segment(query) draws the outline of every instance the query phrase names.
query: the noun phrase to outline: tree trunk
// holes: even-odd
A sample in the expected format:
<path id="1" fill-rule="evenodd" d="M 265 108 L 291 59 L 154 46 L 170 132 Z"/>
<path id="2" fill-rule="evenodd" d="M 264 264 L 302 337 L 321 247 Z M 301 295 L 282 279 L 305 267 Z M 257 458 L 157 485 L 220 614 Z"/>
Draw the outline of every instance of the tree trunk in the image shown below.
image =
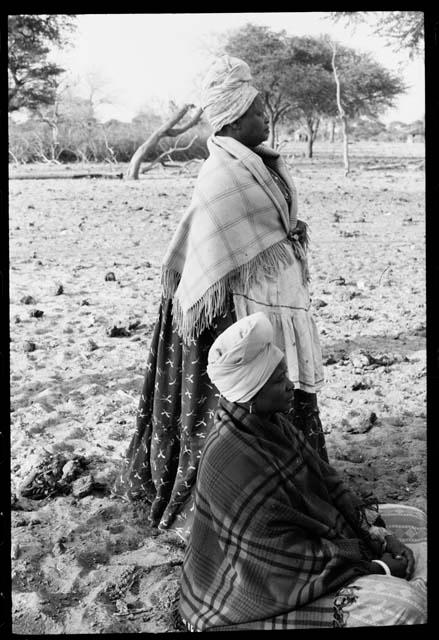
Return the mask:
<path id="1" fill-rule="evenodd" d="M 336 48 L 335 43 L 331 43 L 333 52 L 332 59 L 332 64 L 335 82 L 336 82 L 336 93 L 337 105 L 342 125 L 343 143 L 343 158 L 345 170 L 345 176 L 347 176 L 350 170 L 350 166 L 348 144 L 348 121 L 344 110 L 341 103 L 341 89 L 335 62 Z"/>
<path id="2" fill-rule="evenodd" d="M 275 125 L 276 121 L 275 114 L 275 108 L 271 105 L 268 93 L 265 93 L 265 105 L 266 109 L 264 110 L 268 113 L 269 123 L 269 136 L 267 140 L 268 145 L 272 148 L 274 148 L 275 142 Z"/>
<path id="3" fill-rule="evenodd" d="M 329 133 L 329 141 L 332 145 L 334 143 L 335 135 L 335 119 L 333 118 L 332 117 L 329 123 L 330 132 Z"/>
<path id="4" fill-rule="evenodd" d="M 59 101 L 57 97 L 53 106 L 53 115 L 44 115 L 41 110 L 37 110 L 36 112 L 41 121 L 45 123 L 49 126 L 51 133 L 50 156 L 50 161 L 57 163 L 57 150 L 59 146 L 58 134 L 59 134 L 58 128 L 59 116 L 58 107 L 59 109 Z"/>
<path id="5" fill-rule="evenodd" d="M 54 123 L 50 123 L 49 125 L 51 129 L 52 136 L 51 151 L 51 159 L 54 163 L 56 160 L 56 152 L 58 145 L 58 128 L 56 124 Z"/>
<path id="6" fill-rule="evenodd" d="M 179 128 L 174 128 L 174 125 L 178 123 L 194 105 L 184 105 L 167 121 L 155 131 L 149 137 L 136 151 L 131 159 L 127 172 L 126 178 L 138 180 L 140 167 L 143 160 L 150 151 L 155 150 L 160 139 L 166 136 L 174 137 L 183 133 L 199 122 L 202 113 L 202 109 L 198 108 L 191 120 L 185 125 Z"/>
<path id="7" fill-rule="evenodd" d="M 273 129 L 270 123 L 270 131 L 269 136 L 267 140 L 268 145 L 272 148 L 274 148 L 274 138 Z"/>
<path id="8" fill-rule="evenodd" d="M 308 124 L 307 126 L 308 130 L 307 151 L 307 157 L 312 159 L 313 155 L 313 144 L 312 127 Z"/>
<path id="9" fill-rule="evenodd" d="M 269 136 L 267 141 L 269 146 L 274 149 L 276 148 L 277 141 L 276 128 L 276 117 L 271 113 L 269 113 L 269 123 L 270 131 Z"/>
<path id="10" fill-rule="evenodd" d="M 308 119 L 306 123 L 307 128 L 308 132 L 307 151 L 307 157 L 312 159 L 313 155 L 313 144 L 316 138 L 319 125 L 319 119 L 314 123 L 313 119 Z"/>
<path id="11" fill-rule="evenodd" d="M 348 136 L 348 122 L 346 116 L 343 114 L 341 117 L 342 126 L 343 142 L 343 159 L 345 170 L 345 175 L 348 175 L 350 168 L 349 152 L 348 143 L 349 145 Z"/>
<path id="12" fill-rule="evenodd" d="M 51 133 L 50 152 L 50 156 L 49 160 L 54 163 L 57 162 L 57 155 L 56 151 L 58 146 L 58 129 L 57 124 L 55 119 L 57 115 L 56 113 L 53 119 L 44 116 L 40 113 L 38 113 L 39 117 L 40 117 L 41 121 L 48 125 Z"/>
<path id="13" fill-rule="evenodd" d="M 280 120 L 283 115 L 291 108 L 291 104 L 284 104 L 281 108 L 278 103 L 276 104 L 271 104 L 269 95 L 266 91 L 264 95 L 265 101 L 266 113 L 268 113 L 270 133 L 267 141 L 270 147 L 276 149 L 278 145 L 277 124 Z"/>

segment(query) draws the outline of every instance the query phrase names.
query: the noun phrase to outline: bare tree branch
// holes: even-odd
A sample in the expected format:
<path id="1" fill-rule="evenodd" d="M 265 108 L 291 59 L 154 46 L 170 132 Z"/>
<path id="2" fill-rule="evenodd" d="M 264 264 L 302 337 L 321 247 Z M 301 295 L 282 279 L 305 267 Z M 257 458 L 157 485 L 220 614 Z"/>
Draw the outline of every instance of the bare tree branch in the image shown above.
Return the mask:
<path id="1" fill-rule="evenodd" d="M 185 132 L 189 129 L 197 124 L 202 114 L 203 110 L 200 108 L 198 108 L 193 117 L 187 124 L 181 127 L 177 128 L 172 128 L 168 130 L 166 135 L 172 137 L 180 135 Z"/>
<path id="2" fill-rule="evenodd" d="M 179 137 L 176 141 L 174 147 L 171 148 L 164 151 L 147 166 L 141 173 L 145 173 L 151 170 L 155 165 L 159 163 L 159 162 L 163 164 L 162 160 L 166 157 L 170 157 L 171 154 L 177 151 L 184 151 L 189 149 L 198 137 L 196 134 L 192 139 L 186 146 L 182 147 L 178 147 Z"/>
<path id="3" fill-rule="evenodd" d="M 292 108 L 292 105 L 290 104 L 286 104 L 288 105 L 285 105 L 281 108 L 279 109 L 278 116 L 279 118 L 285 113 Z"/>
<path id="4" fill-rule="evenodd" d="M 11 156 L 15 164 L 19 165 L 20 164 L 19 161 L 12 151 L 9 148 L 9 153 Z"/>
<path id="5" fill-rule="evenodd" d="M 196 112 L 187 125 L 177 128 L 174 127 L 186 114 L 189 110 L 196 105 L 186 104 L 181 107 L 176 113 L 150 135 L 146 141 L 136 150 L 130 162 L 127 173 L 127 178 L 138 179 L 140 167 L 141 163 L 148 153 L 155 150 L 159 142 L 162 138 L 167 136 L 174 137 L 182 134 L 197 123 L 201 116 L 202 111 L 199 107 Z M 170 152 L 168 150 L 165 155 Z"/>

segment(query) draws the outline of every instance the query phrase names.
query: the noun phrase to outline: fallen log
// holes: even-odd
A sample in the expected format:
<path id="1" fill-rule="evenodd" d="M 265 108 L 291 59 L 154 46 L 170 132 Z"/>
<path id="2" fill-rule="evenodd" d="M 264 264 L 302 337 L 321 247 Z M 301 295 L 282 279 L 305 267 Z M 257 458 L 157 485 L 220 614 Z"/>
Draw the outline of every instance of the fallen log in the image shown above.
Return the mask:
<path id="1" fill-rule="evenodd" d="M 391 164 L 381 165 L 377 164 L 379 165 L 363 165 L 362 164 L 361 169 L 369 171 L 370 170 L 387 170 L 404 169 L 408 168 L 406 164 Z"/>
<path id="2" fill-rule="evenodd" d="M 13 174 L 9 175 L 9 180 L 29 180 L 36 179 L 40 180 L 47 179 L 82 179 L 86 178 L 90 179 L 92 178 L 115 179 L 123 179 L 123 173 L 70 173 L 49 173 L 29 174 L 23 173 Z"/>

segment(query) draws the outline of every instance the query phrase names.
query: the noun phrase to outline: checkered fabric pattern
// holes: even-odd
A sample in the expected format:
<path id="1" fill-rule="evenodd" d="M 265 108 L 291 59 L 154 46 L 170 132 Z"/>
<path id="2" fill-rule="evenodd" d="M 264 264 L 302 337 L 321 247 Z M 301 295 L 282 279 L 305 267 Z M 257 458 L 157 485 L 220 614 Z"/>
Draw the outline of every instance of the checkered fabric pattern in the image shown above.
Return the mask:
<path id="1" fill-rule="evenodd" d="M 275 271 L 282 260 L 286 263 L 290 258 L 285 248 L 288 234 L 297 224 L 297 200 L 295 187 L 282 159 L 278 153 L 263 145 L 250 149 L 232 138 L 223 136 L 211 136 L 208 141 L 209 155 L 198 176 L 190 206 L 179 223 L 162 263 L 162 280 L 164 295 L 173 298 L 173 313 L 180 334 L 187 338 L 197 334 L 210 323 L 213 317 L 224 311 L 228 293 L 233 282 L 247 283 L 258 276 L 261 270 Z M 286 183 L 291 193 L 291 202 L 288 204 L 268 169 L 267 164 L 279 173 Z M 297 253 L 304 260 L 303 250 L 297 247 Z"/>
<path id="2" fill-rule="evenodd" d="M 368 527 L 361 517 L 364 512 L 360 499 L 348 490 L 334 469 L 320 458 L 303 436 L 284 416 L 278 414 L 273 422 L 264 421 L 221 397 L 214 426 L 206 441 L 200 462 L 195 499 L 195 511 L 191 534 L 183 565 L 180 610 L 183 619 L 199 631 L 239 624 L 246 628 L 284 628 L 333 625 L 334 611 L 329 602 L 315 601 L 326 594 L 331 594 L 357 576 L 376 572 L 371 558 L 376 557 L 367 532 Z"/>

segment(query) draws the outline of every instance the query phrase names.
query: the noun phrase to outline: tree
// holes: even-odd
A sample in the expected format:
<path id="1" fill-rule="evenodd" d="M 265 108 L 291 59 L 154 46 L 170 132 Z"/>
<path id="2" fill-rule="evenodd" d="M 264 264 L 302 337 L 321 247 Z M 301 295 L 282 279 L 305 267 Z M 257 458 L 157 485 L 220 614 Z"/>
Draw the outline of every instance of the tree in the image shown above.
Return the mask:
<path id="1" fill-rule="evenodd" d="M 201 108 L 197 109 L 190 120 L 184 125 L 178 127 L 174 126 L 181 121 L 188 112 L 195 105 L 185 104 L 162 125 L 151 134 L 148 138 L 135 152 L 130 162 L 127 173 L 127 178 L 138 179 L 141 164 L 145 157 L 152 151 L 156 150 L 158 144 L 163 137 L 176 137 L 180 136 L 196 124 L 200 119 L 202 112 Z M 159 161 L 161 157 L 169 156 L 170 151 L 166 150 L 157 158 L 153 162 L 154 164 Z M 177 142 L 173 150 L 178 150 L 178 137 Z"/>
<path id="2" fill-rule="evenodd" d="M 277 142 L 276 127 L 286 113 L 292 106 L 291 101 L 288 97 L 289 79 L 286 75 L 286 71 L 291 68 L 293 62 L 288 47 L 288 38 L 285 31 L 273 32 L 267 27 L 248 24 L 243 27 L 228 33 L 226 37 L 226 42 L 223 48 L 223 52 L 245 60 L 250 66 L 256 88 L 260 90 L 264 98 L 266 108 L 270 121 L 270 135 L 268 143 L 275 148 Z"/>
<path id="3" fill-rule="evenodd" d="M 393 103 L 395 97 L 406 89 L 398 76 L 385 69 L 368 55 L 332 42 L 328 36 L 322 36 L 318 38 L 291 38 L 291 44 L 295 59 L 303 62 L 301 72 L 291 86 L 290 99 L 295 106 L 286 117 L 293 117 L 304 125 L 308 130 L 308 156 L 312 158 L 312 148 L 321 118 L 339 117 L 346 137 L 348 132 L 348 121 L 363 116 L 375 117 Z M 333 51 L 335 45 L 337 53 L 337 60 L 335 72 Z M 348 144 L 345 139 L 345 151 Z M 345 167 L 347 158 L 345 154 Z"/>
<path id="4" fill-rule="evenodd" d="M 325 126 L 326 131 L 325 138 L 326 139 L 332 144 L 334 143 L 335 139 L 336 121 L 336 117 L 334 116 L 327 116 L 324 118 L 326 127 Z"/>
<path id="5" fill-rule="evenodd" d="M 373 60 L 369 54 L 362 53 L 360 54 L 351 49 L 337 45 L 338 58 L 341 71 L 342 92 L 345 108 L 350 118 L 366 115 L 375 117 L 393 105 L 396 97 L 406 91 L 406 86 L 398 75 L 386 69 L 380 64 Z"/>
<path id="6" fill-rule="evenodd" d="M 345 175 L 349 174 L 350 167 L 349 163 L 348 140 L 347 130 L 348 126 L 346 113 L 342 104 L 341 97 L 341 88 L 340 81 L 337 69 L 336 58 L 336 44 L 332 42 L 332 64 L 335 82 L 336 84 L 336 97 L 339 116 L 342 124 L 343 144 L 343 157 L 345 169 Z"/>
<path id="7" fill-rule="evenodd" d="M 338 112 L 342 125 L 344 148 L 343 154 L 346 176 L 349 171 L 348 136 L 348 122 L 362 116 L 375 118 L 387 108 L 393 105 L 395 97 L 406 90 L 404 84 L 398 76 L 392 73 L 373 60 L 369 54 L 356 52 L 352 49 L 338 45 L 327 37 L 323 38 L 331 50 L 333 71 L 337 88 L 336 92 Z"/>
<path id="8" fill-rule="evenodd" d="M 359 118 L 351 124 L 351 128 L 352 134 L 355 139 L 363 139 L 368 140 L 376 138 L 381 135 L 385 135 L 386 131 L 386 125 L 380 121 L 376 119 L 363 118 Z"/>
<path id="9" fill-rule="evenodd" d="M 74 15 L 8 15 L 8 111 L 13 112 L 23 108 L 33 111 L 40 106 L 53 104 L 60 76 L 65 70 L 48 60 L 48 56 L 51 46 L 63 46 L 67 43 L 66 34 L 74 29 Z"/>
<path id="10" fill-rule="evenodd" d="M 48 125 L 50 129 L 51 133 L 50 154 L 47 160 L 51 162 L 58 162 L 57 158 L 59 147 L 59 125 L 60 115 L 59 111 L 60 105 L 60 97 L 57 91 L 54 98 L 53 104 L 41 106 L 36 108 L 35 112 L 40 121 Z"/>
<path id="11" fill-rule="evenodd" d="M 331 12 L 329 17 L 335 21 L 345 17 L 352 24 L 363 22 L 370 17 L 375 18 L 374 31 L 377 35 L 385 37 L 390 45 L 394 46 L 399 51 L 403 49 L 408 50 L 410 59 L 422 53 L 424 48 L 424 13 L 421 11 L 386 11 L 374 12 L 360 11 L 358 12 Z"/>
<path id="12" fill-rule="evenodd" d="M 10 157 L 17 163 L 27 163 L 47 159 L 46 146 L 43 142 L 46 136 L 46 127 L 41 123 L 36 123 L 29 120 L 18 123 L 9 117 L 8 130 L 8 144 Z"/>
<path id="13" fill-rule="evenodd" d="M 336 85 L 332 63 L 332 50 L 328 36 L 314 37 L 287 36 L 285 32 L 271 32 L 269 28 L 249 24 L 226 35 L 225 52 L 243 59 L 249 63 L 256 87 L 262 92 L 270 122 L 270 133 L 269 144 L 276 147 L 277 139 L 276 126 L 282 121 L 298 122 L 308 131 L 308 156 L 312 158 L 313 146 L 322 118 L 337 117 Z M 365 54 L 358 54 L 353 50 L 337 45 L 337 65 L 342 104 L 347 118 L 356 117 L 361 114 L 373 114 L 391 105 L 394 97 L 404 89 L 401 81 Z"/>
<path id="14" fill-rule="evenodd" d="M 139 132 L 152 131 L 159 127 L 163 122 L 163 118 L 158 111 L 148 105 L 144 105 L 137 113 L 132 119 L 132 124 L 138 128 Z"/>
<path id="15" fill-rule="evenodd" d="M 307 131 L 307 155 L 311 158 L 313 154 L 313 146 L 317 136 L 322 118 L 335 116 L 337 112 L 335 100 L 335 88 L 330 56 L 322 39 L 305 36 L 306 37 L 290 37 L 288 45 L 291 57 L 293 61 L 291 68 L 287 71 L 288 83 L 288 96 L 292 107 L 285 117 L 294 120 Z"/>
<path id="16" fill-rule="evenodd" d="M 88 161 L 106 161 L 115 162 L 114 154 L 108 139 L 106 128 L 96 120 L 93 106 L 88 98 L 83 98 L 74 94 L 72 87 L 63 82 L 57 89 L 53 104 L 39 106 L 31 115 L 30 122 L 39 129 L 40 122 L 44 125 L 43 131 L 48 129 L 49 135 L 40 136 L 39 158 L 47 162 L 58 163 L 66 160 L 71 161 L 77 160 Z"/>
<path id="17" fill-rule="evenodd" d="M 335 114 L 334 82 L 328 71 L 318 67 L 311 67 L 307 70 L 303 69 L 300 75 L 294 83 L 294 88 L 291 89 L 293 107 L 286 117 L 291 118 L 306 130 L 307 134 L 307 155 L 310 159 L 313 154 L 313 146 L 318 133 L 322 117 Z"/>

